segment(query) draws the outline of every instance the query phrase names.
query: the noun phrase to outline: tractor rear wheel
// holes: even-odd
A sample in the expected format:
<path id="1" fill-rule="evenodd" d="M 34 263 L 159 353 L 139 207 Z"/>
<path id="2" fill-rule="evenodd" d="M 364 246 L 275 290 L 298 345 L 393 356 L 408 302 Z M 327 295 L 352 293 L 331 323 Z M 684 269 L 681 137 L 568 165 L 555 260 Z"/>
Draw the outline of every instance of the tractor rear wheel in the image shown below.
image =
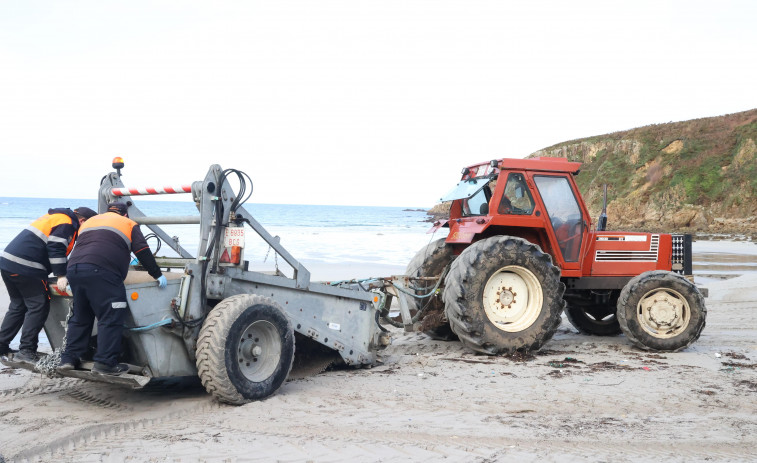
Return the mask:
<path id="1" fill-rule="evenodd" d="M 697 288 L 683 276 L 667 271 L 651 271 L 643 273 L 629 281 L 622 291 L 618 302 L 617 313 L 620 326 L 623 332 L 633 344 L 642 349 L 666 352 L 675 352 L 685 348 L 698 339 L 705 325 L 706 311 L 704 298 Z"/>
<path id="2" fill-rule="evenodd" d="M 622 333 L 616 315 L 619 290 L 613 290 L 606 294 L 599 294 L 589 290 L 571 290 L 566 292 L 564 298 L 567 304 L 565 311 L 567 317 L 570 322 L 580 333 L 601 336 L 614 336 Z"/>
<path id="3" fill-rule="evenodd" d="M 445 269 L 455 258 L 452 247 L 446 244 L 444 237 L 430 243 L 419 250 L 407 266 L 405 274 L 411 277 L 440 277 Z M 427 298 L 420 299 L 416 298 L 408 298 L 411 310 L 416 312 L 423 309 L 425 313 L 421 321 L 421 330 L 430 337 L 437 340 L 453 340 L 458 339 L 451 329 L 444 313 L 444 302 L 440 295 L 444 287 L 443 283 L 439 288 L 438 293 Z M 416 284 L 416 294 L 422 295 L 426 294 L 434 288 L 434 282 L 423 285 Z"/>
<path id="4" fill-rule="evenodd" d="M 231 404 L 241 404 L 271 396 L 283 383 L 289 374 L 293 363 L 295 346 L 294 333 L 290 322 L 279 305 L 269 298 L 257 295 L 242 294 L 230 297 L 222 301 L 210 312 L 200 331 L 197 343 L 196 362 L 199 377 L 205 389 L 219 401 Z"/>
<path id="5" fill-rule="evenodd" d="M 463 251 L 453 263 L 445 281 L 446 287 L 443 295 L 447 314 L 452 329 L 466 348 L 476 352 L 492 355 L 539 349 L 552 337 L 560 323 L 564 302 L 562 298 L 565 287 L 560 280 L 560 271 L 552 262 L 551 257 L 543 252 L 539 246 L 517 237 L 498 236 L 476 242 Z"/>

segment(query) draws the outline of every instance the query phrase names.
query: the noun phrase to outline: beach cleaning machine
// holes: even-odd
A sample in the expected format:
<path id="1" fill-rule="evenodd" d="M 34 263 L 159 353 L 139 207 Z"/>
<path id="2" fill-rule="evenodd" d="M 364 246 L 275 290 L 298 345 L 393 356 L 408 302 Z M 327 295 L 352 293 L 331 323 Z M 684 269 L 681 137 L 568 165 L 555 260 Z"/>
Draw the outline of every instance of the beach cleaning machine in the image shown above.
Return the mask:
<path id="1" fill-rule="evenodd" d="M 116 158 L 113 164 L 115 171 L 102 178 L 97 207 L 102 213 L 112 201 L 126 203 L 130 219 L 147 227 L 163 242 L 177 253 L 178 257 L 156 257 L 159 266 L 176 270 L 164 273 L 169 281 L 166 289 L 159 289 L 154 279 L 137 267 L 129 272 L 125 284 L 130 312 L 124 332 L 121 361 L 130 365 L 128 373 L 118 376 L 102 375 L 91 371 L 94 362 L 86 358 L 76 370 L 55 372 L 73 302 L 70 292 L 58 293 L 54 283 L 51 310 L 44 329 L 55 352 L 35 365 L 12 361 L 12 356 L 2 359 L 5 365 L 140 388 L 156 378 L 198 376 L 208 392 L 222 402 L 239 404 L 269 396 L 277 390 L 291 373 L 297 345 L 298 363 L 311 364 L 325 353 L 349 366 L 369 366 L 375 364 L 377 351 L 391 343 L 387 331 L 379 323 L 380 316 L 385 316 L 392 297 L 408 283 L 399 277 L 375 280 L 366 286 L 365 282 L 318 283 L 310 281 L 310 272 L 280 244 L 280 237 L 270 235 L 243 206 L 249 177 L 242 172 L 213 165 L 203 180 L 176 187 L 135 189 L 124 187 L 121 180 L 122 159 Z M 134 195 L 191 193 L 200 215 L 148 217 L 131 201 Z M 246 241 L 255 238 L 250 228 L 291 267 L 291 278 L 277 268 L 274 272 L 251 271 L 243 257 Z M 167 224 L 199 224 L 200 243 L 195 257 L 158 226 Z M 408 304 L 400 297 L 404 318 L 409 321 Z M 233 192 L 229 178 L 239 180 L 239 192 Z M 94 354 L 96 335 L 95 327 L 89 354 Z"/>

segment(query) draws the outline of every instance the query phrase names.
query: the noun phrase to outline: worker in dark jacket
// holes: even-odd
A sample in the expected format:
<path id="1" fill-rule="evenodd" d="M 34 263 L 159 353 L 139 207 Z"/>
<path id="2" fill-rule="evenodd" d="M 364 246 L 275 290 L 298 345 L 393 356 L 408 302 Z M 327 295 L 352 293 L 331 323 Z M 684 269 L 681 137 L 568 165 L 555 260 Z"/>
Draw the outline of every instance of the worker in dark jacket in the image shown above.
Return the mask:
<path id="1" fill-rule="evenodd" d="M 50 273 L 58 277 L 56 284 L 59 290 L 64 291 L 67 285 L 66 274 L 67 256 L 73 247 L 80 225 L 97 213 L 86 206 L 73 210 L 66 208 L 49 209 L 48 214 L 39 218 L 14 238 L 3 251 L 0 257 L 0 273 L 10 296 L 10 306 L 0 326 L 0 356 L 15 352 L 8 346 L 18 332 L 22 331 L 18 353 L 14 357 L 14 361 L 35 362 L 40 358 L 37 350 L 39 333 L 43 327 L 50 309 L 50 299 L 47 280 Z"/>
<path id="2" fill-rule="evenodd" d="M 166 288 L 167 282 L 156 262 L 137 223 L 127 217 L 127 205 L 121 203 L 111 203 L 106 213 L 93 217 L 81 227 L 77 244 L 68 263 L 68 277 L 73 293 L 74 300 L 73 313 L 68 322 L 66 349 L 61 356 L 59 370 L 71 370 L 77 367 L 87 350 L 95 316 L 97 320 L 97 347 L 92 371 L 100 374 L 119 375 L 128 370 L 128 364 L 118 363 L 124 321 L 128 310 L 124 281 L 127 275 L 132 251 L 152 277 L 159 281 L 159 288 Z"/>

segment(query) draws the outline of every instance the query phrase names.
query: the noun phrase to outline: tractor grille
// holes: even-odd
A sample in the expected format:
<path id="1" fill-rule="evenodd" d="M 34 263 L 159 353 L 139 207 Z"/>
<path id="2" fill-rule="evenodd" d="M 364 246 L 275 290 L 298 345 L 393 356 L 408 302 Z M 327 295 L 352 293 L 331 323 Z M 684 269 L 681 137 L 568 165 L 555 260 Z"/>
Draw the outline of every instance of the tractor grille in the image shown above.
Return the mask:
<path id="1" fill-rule="evenodd" d="M 692 239 L 691 235 L 685 234 L 672 234 L 672 271 L 684 275 L 692 275 Z"/>
<path id="2" fill-rule="evenodd" d="M 655 262 L 658 260 L 659 240 L 659 235 L 656 234 L 651 236 L 650 243 L 650 247 L 648 251 L 634 251 L 612 250 L 596 250 L 595 261 L 628 262 Z"/>

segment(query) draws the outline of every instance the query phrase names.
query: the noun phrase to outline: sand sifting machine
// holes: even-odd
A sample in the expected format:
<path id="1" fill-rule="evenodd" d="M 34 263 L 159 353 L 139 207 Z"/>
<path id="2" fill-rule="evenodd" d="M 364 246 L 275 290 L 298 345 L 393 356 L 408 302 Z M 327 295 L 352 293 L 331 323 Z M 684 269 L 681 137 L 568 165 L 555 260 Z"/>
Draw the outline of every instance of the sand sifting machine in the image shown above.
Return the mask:
<path id="1" fill-rule="evenodd" d="M 160 290 L 152 277 L 135 266 L 125 281 L 130 314 L 124 334 L 121 360 L 130 366 L 129 372 L 119 376 L 102 375 L 92 371 L 93 361 L 85 359 L 76 370 L 56 371 L 56 357 L 65 341 L 67 320 L 73 304 L 72 293 L 53 291 L 50 314 L 43 329 L 56 352 L 34 365 L 13 361 L 12 355 L 1 360 L 6 365 L 91 380 L 142 388 L 156 378 L 198 376 L 209 393 L 222 402 L 237 404 L 264 398 L 274 393 L 290 375 L 297 345 L 298 359 L 306 364 L 322 360 L 324 353 L 350 366 L 369 366 L 375 364 L 377 351 L 390 343 L 388 333 L 378 322 L 385 296 L 382 290 L 366 290 L 358 284 L 335 285 L 312 282 L 308 270 L 283 247 L 278 236 L 272 236 L 243 206 L 248 177 L 243 172 L 212 165 L 202 181 L 176 187 L 135 189 L 124 187 L 121 177 L 122 159 L 116 158 L 113 164 L 115 171 L 102 178 L 97 207 L 102 213 L 112 201 L 126 203 L 130 219 L 148 228 L 164 243 L 172 248 L 179 257 L 155 257 L 160 267 L 177 270 L 163 273 L 168 277 L 168 288 Z M 133 195 L 191 193 L 200 215 L 148 217 L 134 204 Z M 246 242 L 255 237 L 251 230 L 291 267 L 291 278 L 277 267 L 274 272 L 251 271 L 243 256 Z M 197 255 L 192 255 L 159 226 L 168 224 L 198 224 L 200 240 Z M 239 179 L 239 191 L 235 192 L 228 180 Z M 94 353 L 97 332 L 94 327 L 90 355 Z"/>

